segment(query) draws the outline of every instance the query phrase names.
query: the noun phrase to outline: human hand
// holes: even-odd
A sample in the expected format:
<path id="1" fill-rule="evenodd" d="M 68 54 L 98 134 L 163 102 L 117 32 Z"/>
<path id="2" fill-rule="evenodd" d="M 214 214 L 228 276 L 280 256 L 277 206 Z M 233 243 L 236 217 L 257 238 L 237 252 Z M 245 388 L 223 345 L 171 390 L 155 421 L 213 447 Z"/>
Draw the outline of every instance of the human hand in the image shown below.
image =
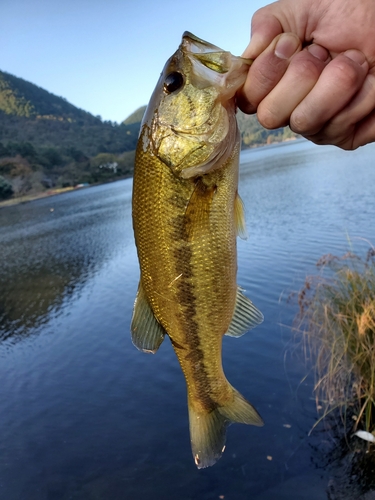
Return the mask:
<path id="1" fill-rule="evenodd" d="M 255 58 L 245 84 L 238 96 L 238 105 L 245 112 L 252 113 L 257 111 L 259 120 L 266 128 L 276 128 L 290 123 L 291 129 L 320 144 L 334 144 L 345 149 L 354 149 L 375 139 L 375 47 L 373 43 L 375 28 L 375 4 L 368 0 L 323 0 L 319 2 L 312 0 L 281 0 L 262 9 L 255 14 L 252 21 L 252 39 L 243 56 Z M 302 42 L 311 44 L 302 50 Z M 345 12 L 350 7 L 350 15 Z"/>

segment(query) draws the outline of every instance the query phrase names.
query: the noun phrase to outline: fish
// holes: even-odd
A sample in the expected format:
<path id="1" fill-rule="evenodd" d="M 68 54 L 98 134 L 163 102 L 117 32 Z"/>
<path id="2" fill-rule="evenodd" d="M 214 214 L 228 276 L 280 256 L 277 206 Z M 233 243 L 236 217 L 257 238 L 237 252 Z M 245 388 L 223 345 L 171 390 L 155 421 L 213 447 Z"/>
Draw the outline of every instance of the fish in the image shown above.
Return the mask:
<path id="1" fill-rule="evenodd" d="M 191 448 L 196 467 L 203 468 L 213 465 L 224 452 L 227 426 L 234 422 L 262 426 L 263 422 L 258 412 L 226 379 L 222 365 L 222 335 L 239 337 L 263 321 L 263 315 L 236 284 L 237 262 L 236 238 L 246 233 L 243 204 L 238 194 L 240 139 L 236 118 L 235 92 L 243 85 L 251 61 L 238 57 L 185 31 L 177 50 L 165 64 L 142 120 L 137 146 L 133 181 L 132 208 L 133 227 L 140 268 L 140 281 L 135 301 L 131 325 L 132 342 L 141 351 L 155 354 L 167 334 L 171 342 L 186 380 Z"/>

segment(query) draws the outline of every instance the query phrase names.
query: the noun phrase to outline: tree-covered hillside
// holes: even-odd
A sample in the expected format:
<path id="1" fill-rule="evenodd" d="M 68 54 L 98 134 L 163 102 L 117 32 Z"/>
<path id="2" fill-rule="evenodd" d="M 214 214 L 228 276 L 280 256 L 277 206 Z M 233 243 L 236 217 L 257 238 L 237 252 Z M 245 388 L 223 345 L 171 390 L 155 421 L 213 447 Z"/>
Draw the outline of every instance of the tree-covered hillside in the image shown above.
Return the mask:
<path id="1" fill-rule="evenodd" d="M 91 114 L 77 108 L 61 97 L 58 97 L 39 87 L 29 82 L 5 72 L 0 71 L 0 110 L 4 112 L 8 115 L 13 115 L 27 117 L 42 117 L 46 118 L 51 117 L 75 120 L 79 119 L 95 121 L 99 120 L 91 115 Z"/>
<path id="2" fill-rule="evenodd" d="M 237 115 L 237 120 L 241 135 L 241 145 L 242 149 L 250 148 L 268 144 L 275 142 L 279 142 L 292 139 L 298 136 L 287 127 L 272 130 L 268 130 L 261 126 L 258 121 L 256 115 L 247 115 L 238 110 Z"/>
<path id="3" fill-rule="evenodd" d="M 22 79 L 0 71 L 0 141 L 25 142 L 31 142 L 35 148 L 51 147 L 68 148 L 73 147 L 82 151 L 86 156 L 91 156 L 101 152 L 116 153 L 121 153 L 128 150 L 134 150 L 137 139 L 138 125 L 133 123 L 118 125 L 109 121 L 102 121 L 100 117 L 95 117 L 89 113 L 78 108 L 69 103 L 63 97 L 58 97 L 35 85 Z"/>
<path id="4" fill-rule="evenodd" d="M 136 124 L 140 124 L 147 107 L 145 104 L 144 106 L 142 106 L 136 110 L 122 122 L 123 124 L 127 125 Z"/>
<path id="5" fill-rule="evenodd" d="M 0 72 L 0 176 L 13 186 L 14 195 L 45 189 L 54 186 L 67 186 L 82 183 L 101 182 L 131 175 L 133 170 L 134 153 L 140 124 L 118 124 L 102 120 L 68 103 L 64 98 L 58 97 L 31 83 L 4 72 Z M 0 189 L 0 197 L 9 196 L 9 190 Z"/>

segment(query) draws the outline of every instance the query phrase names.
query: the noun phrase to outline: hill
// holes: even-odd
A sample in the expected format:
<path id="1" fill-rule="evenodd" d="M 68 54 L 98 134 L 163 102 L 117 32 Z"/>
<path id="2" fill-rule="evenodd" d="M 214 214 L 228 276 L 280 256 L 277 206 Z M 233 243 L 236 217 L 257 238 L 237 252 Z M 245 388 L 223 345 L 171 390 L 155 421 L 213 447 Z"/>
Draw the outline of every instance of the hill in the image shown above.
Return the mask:
<path id="1" fill-rule="evenodd" d="M 147 107 L 145 104 L 144 106 L 140 107 L 124 120 L 122 123 L 126 125 L 135 124 L 140 124 Z"/>
<path id="2" fill-rule="evenodd" d="M 74 106 L 61 97 L 58 97 L 39 87 L 18 77 L 0 71 L 0 141 L 31 142 L 34 147 L 50 147 L 69 148 L 73 147 L 80 150 L 87 156 L 91 156 L 101 152 L 118 153 L 134 149 L 137 140 L 138 126 L 133 123 L 118 125 L 109 121 L 102 122 L 100 118 L 93 115 Z"/>
<path id="3" fill-rule="evenodd" d="M 31 117 L 48 118 L 58 118 L 75 120 L 80 119 L 87 119 L 97 121 L 99 120 L 86 112 L 77 108 L 68 102 L 64 98 L 55 96 L 55 95 L 23 79 L 5 72 L 0 71 L 0 110 L 9 115 L 13 115 L 31 118 Z"/>
<path id="4" fill-rule="evenodd" d="M 241 148 L 244 149 L 269 144 L 275 142 L 280 142 L 292 139 L 297 138 L 297 134 L 291 131 L 289 127 L 280 128 L 273 130 L 265 129 L 259 122 L 256 115 L 247 115 L 238 110 L 237 115 L 237 120 L 241 136 Z"/>
<path id="5" fill-rule="evenodd" d="M 74 106 L 64 99 L 20 78 L 0 71 L 0 175 L 13 186 L 13 194 L 23 194 L 30 191 L 36 191 L 54 186 L 67 186 L 85 182 L 91 183 L 104 181 L 131 175 L 133 170 L 133 161 L 139 127 L 138 123 L 118 124 L 102 120 Z M 12 191 L 7 187 L 6 196 Z M 4 181 L 0 181 L 0 186 L 4 185 Z"/>

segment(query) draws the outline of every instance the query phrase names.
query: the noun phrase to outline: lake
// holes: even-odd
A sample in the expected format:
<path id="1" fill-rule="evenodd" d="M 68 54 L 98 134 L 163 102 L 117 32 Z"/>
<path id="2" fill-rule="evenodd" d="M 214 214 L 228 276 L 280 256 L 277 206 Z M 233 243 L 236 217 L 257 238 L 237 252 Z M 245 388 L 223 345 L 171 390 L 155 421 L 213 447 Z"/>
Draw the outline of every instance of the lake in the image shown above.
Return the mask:
<path id="1" fill-rule="evenodd" d="M 264 323 L 239 339 L 223 338 L 223 363 L 228 380 L 258 409 L 266 424 L 261 428 L 235 424 L 228 429 L 226 452 L 214 467 L 197 471 L 190 450 L 185 381 L 170 343 L 167 339 L 155 356 L 141 353 L 131 344 L 129 327 L 139 274 L 131 221 L 131 179 L 0 209 L 0 497 L 9 500 L 188 499 L 262 500 L 325 499 L 332 472 L 325 464 L 323 448 L 331 439 L 319 429 L 308 435 L 317 418 L 310 368 L 304 361 L 291 327 L 298 308 L 296 302 L 288 300 L 291 293 L 301 288 L 307 275 L 317 272 L 315 264 L 324 253 L 340 255 L 351 249 L 365 256 L 370 242 L 375 243 L 374 215 L 375 211 L 375 144 L 351 153 L 331 147 L 318 147 L 302 140 L 242 152 L 240 192 L 245 204 L 249 239 L 238 243 L 238 282 L 266 317 Z"/>

